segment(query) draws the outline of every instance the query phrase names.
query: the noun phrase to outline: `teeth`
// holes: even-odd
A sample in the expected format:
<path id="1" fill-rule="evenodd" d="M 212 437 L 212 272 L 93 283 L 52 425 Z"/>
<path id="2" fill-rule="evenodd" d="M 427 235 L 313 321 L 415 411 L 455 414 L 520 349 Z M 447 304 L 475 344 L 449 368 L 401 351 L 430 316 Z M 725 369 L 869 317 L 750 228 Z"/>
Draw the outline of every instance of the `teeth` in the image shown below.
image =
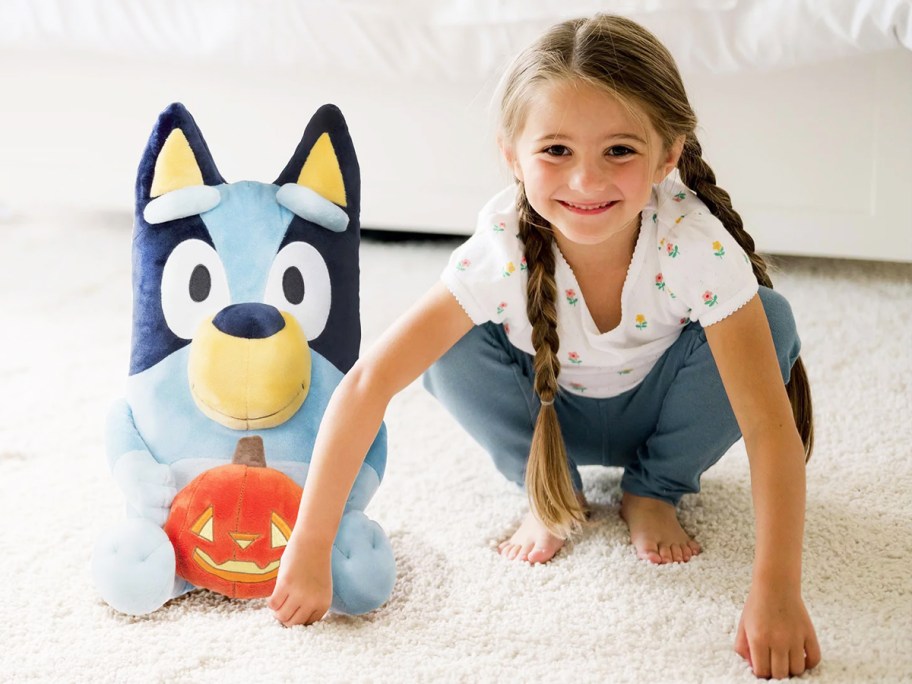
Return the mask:
<path id="1" fill-rule="evenodd" d="M 602 204 L 596 205 L 579 205 L 569 202 L 565 202 L 568 206 L 582 210 L 594 210 L 603 208 L 608 206 L 613 203 L 610 201 Z"/>

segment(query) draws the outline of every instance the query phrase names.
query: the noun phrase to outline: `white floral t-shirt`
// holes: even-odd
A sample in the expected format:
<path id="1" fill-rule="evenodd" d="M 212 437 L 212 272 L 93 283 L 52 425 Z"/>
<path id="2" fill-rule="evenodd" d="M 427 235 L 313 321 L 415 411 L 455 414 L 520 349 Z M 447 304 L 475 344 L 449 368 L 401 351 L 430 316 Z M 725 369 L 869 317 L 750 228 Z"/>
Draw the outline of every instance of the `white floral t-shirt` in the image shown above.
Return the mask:
<path id="1" fill-rule="evenodd" d="M 705 328 L 725 318 L 749 302 L 759 289 L 747 255 L 697 196 L 682 184 L 676 170 L 656 186 L 641 216 L 641 227 L 621 295 L 622 317 L 617 327 L 601 334 L 591 317 L 574 274 L 555 244 L 560 372 L 558 383 L 566 390 L 579 395 L 601 398 L 616 396 L 638 385 L 690 321 L 699 321 Z M 526 309 L 527 268 L 518 231 L 515 185 L 494 196 L 481 211 L 475 234 L 454 251 L 441 278 L 475 324 L 490 322 L 502 324 L 512 345 L 534 355 Z"/>

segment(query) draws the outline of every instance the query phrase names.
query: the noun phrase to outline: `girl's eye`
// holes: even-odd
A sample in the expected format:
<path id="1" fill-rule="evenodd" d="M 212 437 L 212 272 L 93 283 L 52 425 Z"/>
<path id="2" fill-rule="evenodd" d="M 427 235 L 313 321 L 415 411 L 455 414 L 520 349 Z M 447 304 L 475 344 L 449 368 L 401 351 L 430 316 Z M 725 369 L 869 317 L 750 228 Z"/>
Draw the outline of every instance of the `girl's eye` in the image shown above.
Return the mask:
<path id="1" fill-rule="evenodd" d="M 635 150 L 629 147 L 621 145 L 617 145 L 609 148 L 606 152 L 607 155 L 611 157 L 621 157 L 628 156 L 635 153 Z"/>
<path id="2" fill-rule="evenodd" d="M 545 153 L 551 156 L 567 156 L 570 152 L 569 148 L 563 145 L 552 145 L 544 149 Z"/>

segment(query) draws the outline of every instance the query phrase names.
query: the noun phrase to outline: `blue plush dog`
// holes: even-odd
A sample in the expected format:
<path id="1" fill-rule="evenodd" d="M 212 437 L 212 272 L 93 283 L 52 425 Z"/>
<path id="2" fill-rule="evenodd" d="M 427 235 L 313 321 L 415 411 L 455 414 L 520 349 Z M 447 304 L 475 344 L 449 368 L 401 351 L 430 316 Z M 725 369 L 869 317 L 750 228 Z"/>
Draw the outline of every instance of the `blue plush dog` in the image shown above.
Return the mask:
<path id="1" fill-rule="evenodd" d="M 93 577 L 104 600 L 121 613 L 146 614 L 194 587 L 176 575 L 174 548 L 162 529 L 175 494 L 203 471 L 229 462 L 241 437 L 260 436 L 270 465 L 304 485 L 317 431 L 330 395 L 357 358 L 360 342 L 359 299 L 359 246 L 360 174 L 357 160 L 344 118 L 335 106 L 325 105 L 313 116 L 292 158 L 274 184 L 223 181 L 195 121 L 181 104 L 172 104 L 159 116 L 138 170 L 133 248 L 133 338 L 126 398 L 115 404 L 109 417 L 107 441 L 111 472 L 126 497 L 129 518 L 102 536 L 94 550 Z M 388 600 L 395 578 L 395 563 L 386 534 L 362 512 L 383 478 L 386 456 L 386 427 L 382 427 L 355 482 L 335 542 L 332 562 L 333 610 L 356 615 L 372 610 Z"/>

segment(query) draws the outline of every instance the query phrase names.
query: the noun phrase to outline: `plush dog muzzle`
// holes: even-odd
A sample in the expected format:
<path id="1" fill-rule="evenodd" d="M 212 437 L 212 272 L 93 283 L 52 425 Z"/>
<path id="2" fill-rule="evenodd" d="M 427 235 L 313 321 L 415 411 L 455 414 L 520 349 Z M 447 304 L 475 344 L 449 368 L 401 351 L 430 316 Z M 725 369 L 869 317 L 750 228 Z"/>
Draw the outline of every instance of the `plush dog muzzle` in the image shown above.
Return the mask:
<path id="1" fill-rule="evenodd" d="M 271 428 L 283 423 L 296 413 L 306 399 L 311 383 L 311 356 L 306 336 L 294 317 L 269 305 L 256 303 L 230 305 L 201 325 L 191 345 L 188 370 L 191 393 L 198 407 L 209 418 L 231 429 L 242 430 Z"/>

